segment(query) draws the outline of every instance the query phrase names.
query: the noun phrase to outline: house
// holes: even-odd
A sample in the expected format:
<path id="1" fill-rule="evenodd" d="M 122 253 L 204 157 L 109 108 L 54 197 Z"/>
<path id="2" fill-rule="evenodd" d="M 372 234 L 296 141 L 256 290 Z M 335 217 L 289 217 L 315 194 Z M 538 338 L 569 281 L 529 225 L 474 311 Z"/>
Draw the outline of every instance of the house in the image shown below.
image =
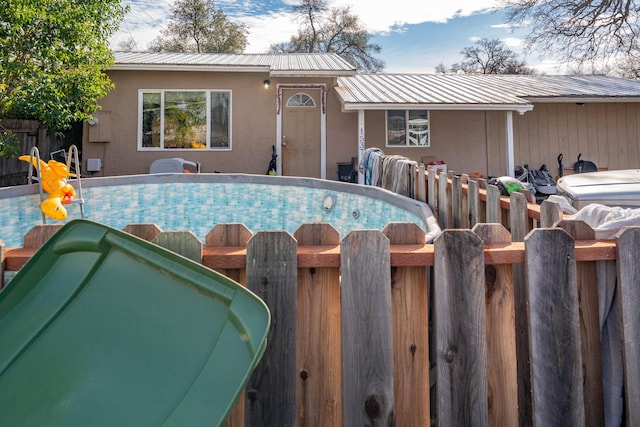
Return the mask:
<path id="1" fill-rule="evenodd" d="M 153 160 L 177 157 L 201 164 L 201 172 L 216 172 L 265 174 L 275 146 L 279 175 L 338 179 L 337 164 L 359 156 L 365 148 L 378 147 L 388 154 L 399 154 L 414 160 L 438 159 L 446 161 L 451 170 L 496 175 L 511 174 L 515 165 L 546 166 L 557 175 L 557 156 L 562 153 L 567 170 L 580 155 L 606 169 L 640 168 L 640 81 L 603 76 L 513 76 L 491 75 L 356 74 L 355 67 L 333 54 L 232 55 L 224 54 L 116 53 L 116 62 L 107 73 L 116 86 L 100 103 L 102 108 L 85 127 L 82 150 L 89 174 L 97 176 L 147 173 Z"/>

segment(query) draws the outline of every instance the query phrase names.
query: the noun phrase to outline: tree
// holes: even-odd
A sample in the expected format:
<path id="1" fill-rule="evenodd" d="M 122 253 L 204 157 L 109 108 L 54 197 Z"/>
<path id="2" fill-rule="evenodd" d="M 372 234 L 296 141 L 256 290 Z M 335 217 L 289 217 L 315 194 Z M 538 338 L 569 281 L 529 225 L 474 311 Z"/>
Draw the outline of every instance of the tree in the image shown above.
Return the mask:
<path id="1" fill-rule="evenodd" d="M 99 107 L 97 101 L 108 93 L 113 85 L 104 72 L 113 62 L 113 56 L 107 40 L 115 33 L 127 10 L 119 0 L 96 0 L 89 2 L 81 0 L 13 0 L 10 4 L 0 8 L 0 106 L 0 116 L 6 118 L 35 119 L 53 131 L 60 131 L 69 127 L 72 122 L 89 119 Z M 0 153 L 7 153 L 6 143 L 11 137 L 11 132 L 0 132 Z"/>
<path id="2" fill-rule="evenodd" d="M 531 74 L 532 70 L 526 66 L 525 62 L 519 59 L 516 53 L 510 49 L 501 41 L 497 39 L 488 40 L 484 38 L 477 41 L 474 46 L 465 47 L 461 53 L 465 59 L 460 63 L 452 64 L 451 72 L 477 73 L 484 74 Z"/>
<path id="3" fill-rule="evenodd" d="M 349 7 L 335 8 L 329 8 L 325 0 L 302 0 L 300 5 L 293 7 L 292 11 L 302 23 L 296 35 L 292 36 L 289 42 L 271 45 L 271 53 L 292 53 L 297 52 L 312 53 L 316 52 L 335 53 L 354 65 L 361 71 L 376 72 L 384 70 L 384 62 L 373 55 L 381 52 L 381 46 L 370 42 L 371 35 L 361 23 L 358 17 L 352 14 Z"/>
<path id="4" fill-rule="evenodd" d="M 630 58 L 632 62 L 638 62 L 640 47 L 639 27 L 640 9 L 635 0 L 569 0 L 559 1 L 537 0 L 502 0 L 502 5 L 508 8 L 506 19 L 508 23 L 519 25 L 526 24 L 531 29 L 526 40 L 529 48 L 535 46 L 544 51 L 555 53 L 565 60 L 579 63 L 615 60 L 621 58 Z"/>
<path id="5" fill-rule="evenodd" d="M 138 49 L 138 45 L 134 37 L 130 36 L 126 39 L 121 41 L 117 44 L 116 49 L 117 51 L 126 52 L 130 52 L 135 51 Z"/>
<path id="6" fill-rule="evenodd" d="M 150 43 L 149 50 L 153 52 L 160 52 L 164 51 L 173 52 L 220 53 L 242 53 L 247 46 L 247 25 L 231 22 L 221 9 L 215 10 L 214 0 L 177 0 L 171 8 L 172 18 L 167 28 L 161 31 L 162 36 L 158 37 Z"/>
<path id="7" fill-rule="evenodd" d="M 435 72 L 438 74 L 445 74 L 447 73 L 447 69 L 444 63 L 442 62 L 440 62 L 435 68 Z"/>

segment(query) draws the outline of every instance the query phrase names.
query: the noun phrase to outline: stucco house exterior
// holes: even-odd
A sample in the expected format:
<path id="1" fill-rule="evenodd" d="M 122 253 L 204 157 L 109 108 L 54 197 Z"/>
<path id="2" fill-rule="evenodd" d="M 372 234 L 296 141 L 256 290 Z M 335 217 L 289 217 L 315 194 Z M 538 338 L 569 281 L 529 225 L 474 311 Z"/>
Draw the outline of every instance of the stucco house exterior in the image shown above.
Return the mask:
<path id="1" fill-rule="evenodd" d="M 511 174 L 515 165 L 528 164 L 534 168 L 546 163 L 551 172 L 557 174 L 557 157 L 562 152 L 567 170 L 579 155 L 606 169 L 640 168 L 640 82 L 604 76 L 530 76 L 394 74 L 357 74 L 354 67 L 334 54 L 237 55 L 154 53 L 116 53 L 116 62 L 107 73 L 116 86 L 100 103 L 102 109 L 94 115 L 95 120 L 85 125 L 82 148 L 85 169 L 92 176 L 148 173 L 151 163 L 156 159 L 177 157 L 200 163 L 202 172 L 265 174 L 275 146 L 278 172 L 283 175 L 338 179 L 337 164 L 356 158 L 367 148 L 378 147 L 386 154 L 399 154 L 413 160 L 440 159 L 456 172 L 478 172 L 488 176 Z"/>

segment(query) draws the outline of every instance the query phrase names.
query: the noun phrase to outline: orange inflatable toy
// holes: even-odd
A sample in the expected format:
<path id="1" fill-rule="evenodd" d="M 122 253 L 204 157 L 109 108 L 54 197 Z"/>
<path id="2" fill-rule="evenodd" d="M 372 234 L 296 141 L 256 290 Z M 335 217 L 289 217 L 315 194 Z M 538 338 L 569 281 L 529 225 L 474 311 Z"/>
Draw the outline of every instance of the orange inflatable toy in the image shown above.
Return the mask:
<path id="1" fill-rule="evenodd" d="M 74 176 L 70 172 L 66 164 L 53 160 L 51 160 L 47 163 L 39 159 L 42 186 L 43 190 L 49 194 L 49 197 L 40 204 L 40 209 L 44 215 L 55 220 L 64 220 L 67 216 L 67 212 L 63 205 L 70 203 L 76 195 L 74 188 L 65 180 L 69 176 Z M 31 162 L 34 167 L 38 167 L 37 159 L 28 155 L 23 155 L 18 158 L 27 162 Z"/>

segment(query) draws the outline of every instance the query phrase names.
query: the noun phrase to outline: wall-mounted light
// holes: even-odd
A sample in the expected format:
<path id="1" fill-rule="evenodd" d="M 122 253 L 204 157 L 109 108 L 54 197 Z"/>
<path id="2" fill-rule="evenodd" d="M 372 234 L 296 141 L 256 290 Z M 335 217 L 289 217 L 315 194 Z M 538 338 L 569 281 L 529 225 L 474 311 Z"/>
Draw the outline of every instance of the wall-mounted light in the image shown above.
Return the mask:
<path id="1" fill-rule="evenodd" d="M 267 89 L 269 89 L 270 83 L 270 82 L 267 78 L 265 81 L 264 79 L 263 85 L 264 83 L 264 88 Z"/>
<path id="2" fill-rule="evenodd" d="M 98 117 L 94 116 L 86 121 L 91 126 L 93 126 L 99 123 L 99 121 Z"/>

